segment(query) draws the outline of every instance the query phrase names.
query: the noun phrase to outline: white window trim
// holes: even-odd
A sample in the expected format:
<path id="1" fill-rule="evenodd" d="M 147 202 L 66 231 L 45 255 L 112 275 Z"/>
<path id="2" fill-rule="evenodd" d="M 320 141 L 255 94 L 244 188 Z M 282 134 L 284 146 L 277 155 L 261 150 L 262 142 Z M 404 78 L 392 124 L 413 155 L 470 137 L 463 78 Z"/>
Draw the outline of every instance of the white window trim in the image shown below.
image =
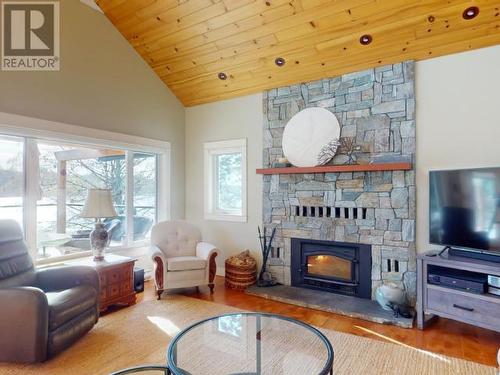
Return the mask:
<path id="1" fill-rule="evenodd" d="M 239 139 L 209 142 L 204 143 L 204 215 L 205 219 L 210 220 L 240 222 L 247 222 L 247 141 L 245 137 L 244 139 Z M 237 152 L 242 154 L 242 209 L 241 214 L 234 214 L 230 212 L 217 211 L 215 208 L 215 175 L 216 171 L 214 165 L 214 156 L 220 154 L 233 153 Z"/>
<path id="2" fill-rule="evenodd" d="M 45 141 L 56 141 L 68 144 L 75 144 L 81 146 L 116 148 L 131 151 L 153 153 L 158 155 L 157 164 L 158 181 L 157 196 L 157 217 L 158 221 L 170 220 L 171 216 L 171 146 L 170 142 L 96 129 L 13 114 L 0 112 L 0 134 L 22 137 L 28 140 L 25 145 L 25 156 L 26 148 L 30 147 L 30 138 Z M 24 203 L 25 209 L 24 219 L 26 223 L 35 221 L 29 218 L 36 214 L 36 200 L 34 204 L 34 210 L 32 200 L 25 199 L 34 195 L 30 193 L 35 187 L 36 179 L 33 180 L 31 171 L 36 170 L 35 161 L 25 157 L 25 198 Z M 36 243 L 36 225 L 25 225 L 25 235 L 32 257 L 36 259 L 37 248 Z M 73 258 L 89 256 L 92 251 L 82 251 L 82 252 L 69 255 L 36 260 L 36 264 L 45 264 Z M 109 252 L 147 246 L 149 241 L 136 241 L 127 246 L 120 246 L 109 248 Z"/>

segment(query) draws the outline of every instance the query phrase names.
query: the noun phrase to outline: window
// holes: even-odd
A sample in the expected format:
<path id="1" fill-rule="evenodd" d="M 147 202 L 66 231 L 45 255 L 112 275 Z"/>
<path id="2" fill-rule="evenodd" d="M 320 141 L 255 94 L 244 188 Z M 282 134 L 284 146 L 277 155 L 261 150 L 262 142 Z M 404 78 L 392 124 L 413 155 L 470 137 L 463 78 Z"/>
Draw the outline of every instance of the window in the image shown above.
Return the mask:
<path id="1" fill-rule="evenodd" d="M 126 151 L 114 149 L 89 148 L 84 146 L 66 145 L 58 143 L 42 142 L 37 142 L 39 177 L 39 191 L 37 203 L 37 240 L 38 256 L 43 258 L 71 254 L 90 249 L 89 235 L 94 226 L 94 220 L 80 217 L 89 188 L 108 188 L 112 190 L 113 203 L 118 215 L 116 218 L 106 218 L 103 222 L 110 236 L 109 248 L 127 245 L 126 201 Z M 147 218 L 147 223 L 150 227 L 155 221 Z M 141 218 L 134 215 L 132 220 L 136 221 Z M 151 168 L 153 172 L 157 169 L 154 164 Z"/>
<path id="2" fill-rule="evenodd" d="M 232 140 L 216 142 L 209 142 L 204 144 L 205 185 L 205 218 L 214 220 L 237 221 L 243 222 L 246 221 L 246 139 L 240 139 L 238 140 Z"/>
<path id="3" fill-rule="evenodd" d="M 0 219 L 15 219 L 23 228 L 30 249 L 39 262 L 54 261 L 58 258 L 90 255 L 89 235 L 94 226 L 94 220 L 80 217 L 89 188 L 106 188 L 111 190 L 117 217 L 102 220 L 110 236 L 109 248 L 120 249 L 147 245 L 152 227 L 158 220 L 168 219 L 168 170 L 169 147 L 167 142 L 150 141 L 158 146 L 134 146 L 126 135 L 123 144 L 109 140 L 48 133 L 46 139 L 42 136 L 44 132 L 36 130 L 34 138 L 29 130 L 0 127 Z M 92 130 L 93 135 L 100 132 Z M 163 197 L 158 199 L 160 191 Z M 24 131 L 28 134 L 20 136 Z M 166 150 L 159 146 L 167 146 Z"/>
<path id="4" fill-rule="evenodd" d="M 141 240 L 149 237 L 151 231 L 151 227 L 150 223 L 156 221 L 157 213 L 157 177 L 158 171 L 156 167 L 157 163 L 157 155 L 141 153 L 134 153 L 133 158 L 133 168 L 134 188 L 133 201 L 134 219 L 132 231 L 134 241 Z"/>
<path id="5" fill-rule="evenodd" d="M 22 138 L 2 136 L 0 134 L 0 219 L 15 219 L 22 227 L 23 223 L 24 172 L 23 166 L 24 164 L 24 141 Z"/>

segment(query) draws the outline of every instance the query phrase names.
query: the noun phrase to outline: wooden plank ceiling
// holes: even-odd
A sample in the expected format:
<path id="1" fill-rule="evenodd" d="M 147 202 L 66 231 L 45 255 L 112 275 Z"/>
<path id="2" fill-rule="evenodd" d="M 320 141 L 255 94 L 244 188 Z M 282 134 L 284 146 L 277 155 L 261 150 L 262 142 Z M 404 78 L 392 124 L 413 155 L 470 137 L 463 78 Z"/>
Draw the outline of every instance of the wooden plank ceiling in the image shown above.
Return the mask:
<path id="1" fill-rule="evenodd" d="M 420 60 L 492 45 L 500 44 L 500 0 L 280 0 L 96 0 L 99 6 L 110 20 L 183 103 L 188 106 L 239 96 L 289 84 L 329 77 L 363 69 L 410 59 Z M 470 8 L 477 15 L 471 19 L 463 14 Z M 367 35 L 370 43 L 364 46 L 359 38 Z M 284 66 L 276 66 L 278 56 L 285 60 Z M 219 73 L 224 73 L 227 79 L 219 79 Z"/>

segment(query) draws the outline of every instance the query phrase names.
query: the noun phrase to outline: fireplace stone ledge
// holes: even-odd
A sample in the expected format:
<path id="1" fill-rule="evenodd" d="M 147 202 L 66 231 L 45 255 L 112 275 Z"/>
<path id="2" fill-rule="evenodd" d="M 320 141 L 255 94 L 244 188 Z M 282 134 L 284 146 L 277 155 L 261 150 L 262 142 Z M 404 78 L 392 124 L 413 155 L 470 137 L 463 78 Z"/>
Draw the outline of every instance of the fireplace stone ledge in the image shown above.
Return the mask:
<path id="1" fill-rule="evenodd" d="M 284 285 L 278 285 L 271 287 L 263 288 L 255 286 L 246 289 L 246 293 L 264 298 L 294 305 L 305 307 L 369 321 L 382 324 L 389 324 L 404 328 L 413 328 L 413 318 L 395 317 L 392 311 L 383 310 L 376 301 L 349 296 L 302 288 Z"/>

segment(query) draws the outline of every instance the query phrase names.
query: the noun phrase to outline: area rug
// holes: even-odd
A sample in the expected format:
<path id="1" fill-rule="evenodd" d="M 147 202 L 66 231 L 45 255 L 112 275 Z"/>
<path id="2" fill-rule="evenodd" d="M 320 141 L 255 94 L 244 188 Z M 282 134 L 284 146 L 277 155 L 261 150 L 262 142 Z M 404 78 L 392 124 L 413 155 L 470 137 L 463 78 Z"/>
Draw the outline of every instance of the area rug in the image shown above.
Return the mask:
<path id="1" fill-rule="evenodd" d="M 181 329 L 201 319 L 224 313 L 242 311 L 231 307 L 178 295 L 170 295 L 160 301 L 147 301 L 112 313 L 102 317 L 96 327 L 69 349 L 51 360 L 40 365 L 0 364 L 0 374 L 73 375 L 108 374 L 119 369 L 141 364 L 162 364 L 166 362 L 166 350 L 171 339 Z M 451 375 L 464 374 L 483 375 L 497 375 L 494 368 L 413 348 L 409 346 L 394 344 L 325 329 L 320 329 L 331 341 L 335 352 L 334 373 L 338 375 L 376 374 L 397 375 L 434 375 L 438 374 Z M 207 371 L 205 375 L 223 375 Z"/>

